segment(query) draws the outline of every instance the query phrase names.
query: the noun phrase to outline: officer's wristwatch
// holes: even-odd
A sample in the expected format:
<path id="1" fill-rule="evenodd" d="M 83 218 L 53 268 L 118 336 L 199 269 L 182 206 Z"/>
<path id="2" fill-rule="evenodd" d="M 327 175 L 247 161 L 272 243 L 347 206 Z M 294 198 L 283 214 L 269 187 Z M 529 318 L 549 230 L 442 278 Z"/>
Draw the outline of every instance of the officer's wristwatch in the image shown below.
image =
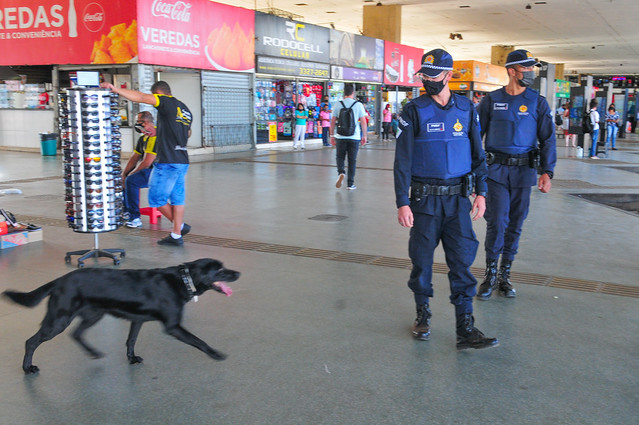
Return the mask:
<path id="1" fill-rule="evenodd" d="M 550 179 L 553 179 L 554 173 L 551 171 L 543 171 L 545 172 L 543 173 L 548 175 Z"/>

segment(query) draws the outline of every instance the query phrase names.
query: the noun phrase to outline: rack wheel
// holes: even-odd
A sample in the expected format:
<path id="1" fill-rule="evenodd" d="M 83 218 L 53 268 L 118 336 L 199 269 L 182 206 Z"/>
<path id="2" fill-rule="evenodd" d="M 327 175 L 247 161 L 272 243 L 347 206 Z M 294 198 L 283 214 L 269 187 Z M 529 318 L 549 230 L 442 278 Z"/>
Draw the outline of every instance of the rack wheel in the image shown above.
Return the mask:
<path id="1" fill-rule="evenodd" d="M 116 259 L 113 260 L 114 265 L 116 265 L 116 266 L 120 264 L 120 260 Z"/>
<path id="2" fill-rule="evenodd" d="M 70 263 L 71 261 L 71 256 L 66 255 L 64 259 L 66 263 Z"/>
<path id="3" fill-rule="evenodd" d="M 123 251 L 120 255 L 121 259 L 122 258 L 126 256 L 126 253 Z"/>
<path id="4" fill-rule="evenodd" d="M 84 263 L 82 262 L 78 262 L 78 268 L 82 268 L 84 267 Z"/>

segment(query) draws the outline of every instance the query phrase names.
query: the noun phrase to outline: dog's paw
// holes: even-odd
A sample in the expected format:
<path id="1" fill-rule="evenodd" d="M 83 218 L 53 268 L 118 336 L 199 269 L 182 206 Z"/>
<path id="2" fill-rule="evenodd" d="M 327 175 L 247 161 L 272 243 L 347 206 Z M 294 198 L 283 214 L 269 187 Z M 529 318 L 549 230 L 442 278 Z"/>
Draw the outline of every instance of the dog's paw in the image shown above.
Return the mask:
<path id="1" fill-rule="evenodd" d="M 143 358 L 138 356 L 132 356 L 130 357 L 129 358 L 129 364 L 133 365 L 134 364 L 139 364 L 143 363 Z"/>
<path id="2" fill-rule="evenodd" d="M 28 375 L 31 374 L 35 374 L 39 372 L 39 368 L 38 367 L 34 365 L 29 365 L 31 366 L 23 367 L 24 372 Z"/>
<path id="3" fill-rule="evenodd" d="M 91 358 L 96 359 L 100 359 L 104 357 L 104 354 L 100 352 L 96 351 L 92 351 L 90 354 Z"/>
<path id="4" fill-rule="evenodd" d="M 211 355 L 212 358 L 218 361 L 222 361 L 226 359 L 227 357 L 227 355 L 218 351 L 214 351 Z"/>

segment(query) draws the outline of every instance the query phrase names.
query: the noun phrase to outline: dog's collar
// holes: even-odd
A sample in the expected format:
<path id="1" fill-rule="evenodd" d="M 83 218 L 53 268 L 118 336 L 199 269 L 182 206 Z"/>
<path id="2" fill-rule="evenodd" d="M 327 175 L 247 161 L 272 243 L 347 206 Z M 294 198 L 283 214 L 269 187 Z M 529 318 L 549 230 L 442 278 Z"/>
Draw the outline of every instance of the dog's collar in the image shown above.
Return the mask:
<path id="1" fill-rule="evenodd" d="M 178 268 L 181 277 L 186 287 L 187 291 L 189 295 L 189 302 L 192 298 L 196 302 L 198 301 L 198 297 L 196 294 L 196 289 L 192 279 L 189 273 L 189 268 L 184 264 L 180 264 Z"/>

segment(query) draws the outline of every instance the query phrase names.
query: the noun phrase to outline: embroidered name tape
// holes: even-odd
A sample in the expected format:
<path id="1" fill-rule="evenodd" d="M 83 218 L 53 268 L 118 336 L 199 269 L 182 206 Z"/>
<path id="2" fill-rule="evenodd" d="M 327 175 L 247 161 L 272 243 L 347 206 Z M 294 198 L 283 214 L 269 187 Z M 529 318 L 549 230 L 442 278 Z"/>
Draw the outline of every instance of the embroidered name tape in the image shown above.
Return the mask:
<path id="1" fill-rule="evenodd" d="M 444 132 L 445 130 L 445 128 L 444 123 L 428 123 L 427 130 L 427 132 Z"/>
<path id="2" fill-rule="evenodd" d="M 494 110 L 508 110 L 508 103 L 494 103 Z"/>

